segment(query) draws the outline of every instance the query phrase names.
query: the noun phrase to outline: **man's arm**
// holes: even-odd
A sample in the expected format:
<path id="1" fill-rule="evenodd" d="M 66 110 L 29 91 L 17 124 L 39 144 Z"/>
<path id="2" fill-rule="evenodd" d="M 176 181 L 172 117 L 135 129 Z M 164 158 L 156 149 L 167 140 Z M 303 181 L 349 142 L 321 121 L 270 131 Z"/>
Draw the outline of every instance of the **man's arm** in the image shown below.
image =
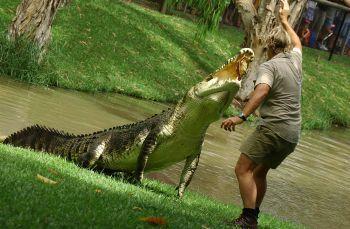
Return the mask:
<path id="1" fill-rule="evenodd" d="M 270 86 L 267 84 L 262 83 L 257 85 L 252 95 L 252 96 L 244 107 L 242 112 L 245 117 L 247 117 L 253 113 L 260 105 L 264 100 L 268 94 L 270 90 Z"/>
<path id="2" fill-rule="evenodd" d="M 299 48 L 301 51 L 302 49 L 302 45 L 300 40 L 298 36 L 295 32 L 291 26 L 288 21 L 289 11 L 289 5 L 287 0 L 280 0 L 281 4 L 281 7 L 279 11 L 280 20 L 283 27 L 289 35 L 291 39 L 291 41 L 294 47 Z"/>
<path id="3" fill-rule="evenodd" d="M 256 86 L 251 98 L 250 98 L 248 102 L 243 109 L 242 114 L 246 117 L 247 117 L 255 111 L 260 105 L 264 100 L 268 94 L 270 90 L 270 86 L 267 84 L 261 83 Z M 234 116 L 223 121 L 220 128 L 224 128 L 226 130 L 230 131 L 235 130 L 235 126 L 239 124 L 243 123 L 243 119 L 239 118 L 238 116 Z"/>

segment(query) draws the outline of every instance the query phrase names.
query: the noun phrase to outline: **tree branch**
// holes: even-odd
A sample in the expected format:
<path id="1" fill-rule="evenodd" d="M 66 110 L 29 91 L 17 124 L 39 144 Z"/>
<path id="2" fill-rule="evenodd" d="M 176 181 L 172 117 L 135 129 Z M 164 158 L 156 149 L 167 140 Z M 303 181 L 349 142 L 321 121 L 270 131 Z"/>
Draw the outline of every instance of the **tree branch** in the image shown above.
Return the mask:
<path id="1" fill-rule="evenodd" d="M 307 2 L 307 0 L 296 0 L 292 2 L 290 6 L 290 16 L 288 20 L 292 27 L 296 27 L 295 26 L 298 22 L 300 17 L 303 12 L 303 8 L 304 9 Z"/>
<path id="2" fill-rule="evenodd" d="M 255 9 L 254 5 L 251 0 L 236 0 L 236 2 L 235 3 L 241 16 L 241 19 L 245 29 L 246 33 L 249 31 L 251 31 L 254 26 L 257 14 L 256 7 Z"/>

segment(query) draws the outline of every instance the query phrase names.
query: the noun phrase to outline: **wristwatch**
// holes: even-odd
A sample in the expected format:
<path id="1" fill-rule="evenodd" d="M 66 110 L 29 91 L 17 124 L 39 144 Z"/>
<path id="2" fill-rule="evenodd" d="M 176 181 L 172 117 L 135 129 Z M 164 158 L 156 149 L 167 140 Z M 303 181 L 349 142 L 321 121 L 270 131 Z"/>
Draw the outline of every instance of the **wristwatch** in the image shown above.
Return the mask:
<path id="1" fill-rule="evenodd" d="M 244 121 L 248 120 L 247 119 L 247 118 L 243 113 L 242 111 L 238 117 Z"/>

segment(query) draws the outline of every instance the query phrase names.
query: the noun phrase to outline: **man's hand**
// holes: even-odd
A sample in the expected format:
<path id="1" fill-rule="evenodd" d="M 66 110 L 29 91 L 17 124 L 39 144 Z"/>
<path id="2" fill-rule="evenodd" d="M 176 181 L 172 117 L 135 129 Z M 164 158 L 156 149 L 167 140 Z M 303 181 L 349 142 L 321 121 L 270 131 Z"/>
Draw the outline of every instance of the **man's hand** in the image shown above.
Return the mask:
<path id="1" fill-rule="evenodd" d="M 233 116 L 235 117 L 231 117 L 223 121 L 221 125 L 221 128 L 223 128 L 227 131 L 235 131 L 235 126 L 239 124 L 243 123 L 243 120 L 237 116 Z"/>
<path id="2" fill-rule="evenodd" d="M 281 23 L 283 27 L 289 35 L 291 39 L 292 45 L 296 48 L 300 49 L 300 52 L 302 49 L 302 45 L 300 40 L 298 36 L 293 29 L 289 23 L 288 20 L 289 13 L 290 9 L 289 5 L 288 0 L 280 0 L 281 6 L 279 10 L 279 17 L 281 21 Z"/>
<path id="3" fill-rule="evenodd" d="M 280 0 L 280 4 L 279 15 L 281 22 L 288 22 L 288 18 L 290 11 L 290 7 L 288 1 L 289 0 Z"/>

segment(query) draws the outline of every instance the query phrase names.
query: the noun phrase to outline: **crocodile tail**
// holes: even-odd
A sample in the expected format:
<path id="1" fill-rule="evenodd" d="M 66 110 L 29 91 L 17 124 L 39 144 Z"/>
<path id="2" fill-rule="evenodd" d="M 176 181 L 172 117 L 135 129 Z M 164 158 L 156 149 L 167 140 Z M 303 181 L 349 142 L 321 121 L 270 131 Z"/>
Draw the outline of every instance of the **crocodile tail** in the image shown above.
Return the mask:
<path id="1" fill-rule="evenodd" d="M 4 138 L 3 144 L 7 144 L 11 145 L 25 148 L 29 148 L 38 151 L 43 151 L 51 153 L 54 153 L 56 148 L 63 144 L 68 140 L 76 136 L 69 134 L 49 128 L 37 125 L 35 125 L 23 129 L 19 131 L 12 134 L 5 139 Z"/>

